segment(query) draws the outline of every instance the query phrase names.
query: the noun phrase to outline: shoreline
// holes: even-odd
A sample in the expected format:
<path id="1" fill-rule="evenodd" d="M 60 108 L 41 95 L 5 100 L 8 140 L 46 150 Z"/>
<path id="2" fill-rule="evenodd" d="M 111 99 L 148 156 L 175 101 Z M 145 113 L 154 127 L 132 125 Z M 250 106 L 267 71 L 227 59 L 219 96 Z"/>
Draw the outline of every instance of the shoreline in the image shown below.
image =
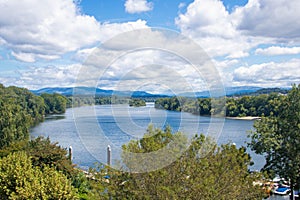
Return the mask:
<path id="1" fill-rule="evenodd" d="M 246 116 L 244 117 L 225 117 L 228 119 L 243 120 L 257 120 L 262 118 L 260 117 L 255 116 L 257 117 L 254 116 Z"/>

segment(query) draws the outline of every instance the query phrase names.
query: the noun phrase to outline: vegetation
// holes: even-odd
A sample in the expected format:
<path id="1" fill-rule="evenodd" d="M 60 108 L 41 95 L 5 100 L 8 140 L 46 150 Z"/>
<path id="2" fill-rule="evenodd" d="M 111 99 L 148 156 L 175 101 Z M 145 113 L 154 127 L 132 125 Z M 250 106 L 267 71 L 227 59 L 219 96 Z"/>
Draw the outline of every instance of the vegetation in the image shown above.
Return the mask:
<path id="1" fill-rule="evenodd" d="M 29 90 L 12 86 L 10 87 L 5 87 L 0 83 L 0 149 L 8 146 L 12 143 L 17 141 L 28 140 L 29 138 L 29 131 L 30 127 L 42 121 L 43 121 L 45 114 L 60 113 L 65 113 L 67 99 L 59 94 L 48 95 L 50 94 L 42 94 L 41 96 L 37 96 L 30 92 Z"/>
<path id="2" fill-rule="evenodd" d="M 77 198 L 86 199 L 85 196 L 90 196 L 90 186 L 88 181 L 81 171 L 75 168 L 68 157 L 67 150 L 62 148 L 55 143 L 51 143 L 49 138 L 45 138 L 39 137 L 29 141 L 29 131 L 30 127 L 43 120 L 45 114 L 60 113 L 65 112 L 67 101 L 66 97 L 56 94 L 51 95 L 47 94 L 43 94 L 40 96 L 36 96 L 26 89 L 14 87 L 5 87 L 0 84 L 0 195 L 1 199 L 79 199 Z"/>
<path id="3" fill-rule="evenodd" d="M 292 89 L 288 94 L 287 97 L 278 102 L 277 112 L 267 117 L 263 117 L 260 121 L 256 121 L 254 126 L 256 130 L 251 133 L 251 141 L 250 146 L 256 153 L 265 155 L 266 159 L 266 163 L 263 169 L 272 174 L 276 174 L 290 181 L 292 192 L 295 187 L 299 187 L 300 179 L 300 111 L 300 85 L 294 85 Z"/>
<path id="4" fill-rule="evenodd" d="M 1 199 L 200 199 L 263 199 L 262 188 L 252 183 L 263 178 L 261 173 L 251 173 L 247 170 L 252 161 L 244 147 L 240 148 L 230 144 L 219 146 L 212 140 L 201 135 L 197 135 L 191 139 L 186 138 L 183 134 L 178 132 L 173 134 L 169 126 L 164 131 L 150 126 L 142 140 L 133 140 L 122 146 L 123 150 L 121 163 L 123 171 L 111 169 L 102 165 L 97 169 L 93 169 L 88 177 L 80 170 L 75 168 L 68 156 L 67 150 L 51 142 L 49 138 L 38 137 L 29 141 L 29 131 L 30 127 L 42 121 L 45 115 L 63 113 L 70 104 L 78 101 L 78 105 L 93 103 L 99 104 L 116 103 L 127 101 L 116 97 L 92 98 L 67 98 L 58 94 L 43 94 L 39 96 L 34 95 L 26 89 L 14 87 L 5 87 L 0 84 L 0 193 Z M 256 121 L 254 126 L 256 130 L 251 133 L 251 141 L 250 146 L 256 153 L 265 155 L 267 160 L 264 170 L 271 175 L 276 174 L 290 181 L 292 189 L 299 186 L 300 180 L 299 168 L 300 164 L 300 85 L 294 86 L 287 96 L 273 93 L 269 95 L 247 96 L 236 98 L 230 98 L 226 100 L 226 116 L 262 116 L 261 120 Z M 184 111 L 204 115 L 225 112 L 212 106 L 222 99 L 199 98 L 195 100 L 181 97 L 157 99 L 155 106 L 159 108 L 178 111 Z M 143 157 L 159 150 L 167 149 L 166 153 L 175 152 L 176 159 L 169 163 L 171 156 L 165 155 L 165 159 Z M 146 102 L 134 99 L 131 105 L 140 105 Z M 152 170 L 156 165 L 167 163 L 165 167 Z M 139 153 L 140 157 L 135 157 L 125 152 Z"/>
<path id="5" fill-rule="evenodd" d="M 129 102 L 129 106 L 139 107 L 142 106 L 146 106 L 146 102 L 144 100 L 140 99 L 132 98 L 134 99 L 130 99 Z"/>
<path id="6" fill-rule="evenodd" d="M 280 103 L 286 96 L 276 93 L 272 93 L 268 95 L 264 94 L 256 96 L 245 96 L 237 98 L 238 97 L 231 97 L 226 99 L 226 113 L 222 113 L 229 117 L 259 116 L 259 117 L 264 116 L 277 115 L 279 111 L 278 107 Z M 170 98 L 163 98 L 155 100 L 155 107 L 161 109 L 189 112 L 195 114 L 206 115 L 210 115 L 216 112 L 212 106 L 212 101 L 218 101 L 218 99 L 204 98 L 198 98 L 198 99 L 183 97 L 174 97 Z"/>
<path id="7" fill-rule="evenodd" d="M 78 199 L 75 188 L 71 184 L 67 177 L 53 168 L 46 166 L 45 165 L 42 169 L 38 167 L 34 167 L 29 156 L 24 152 L 17 152 L 0 159 L 0 193 L 1 199 Z"/>
<path id="8" fill-rule="evenodd" d="M 68 99 L 65 97 L 61 95 L 54 93 L 55 94 L 51 94 L 43 93 L 45 94 L 41 94 L 41 96 L 44 100 L 45 106 L 45 113 L 48 114 L 60 114 L 65 113 L 67 106 Z"/>
<path id="9" fill-rule="evenodd" d="M 192 140 L 191 144 L 187 150 L 174 162 L 164 168 L 153 171 L 142 173 L 134 173 L 137 166 L 132 165 L 134 157 L 123 155 L 122 163 L 128 172 L 116 171 L 112 169 L 103 169 L 102 173 L 95 173 L 94 176 L 104 184 L 107 190 L 98 190 L 103 198 L 122 199 L 208 199 L 262 199 L 263 194 L 261 188 L 253 185 L 253 181 L 260 178 L 260 174 L 252 173 L 248 173 L 248 167 L 250 163 L 250 158 L 243 148 L 238 149 L 233 145 L 224 145 L 220 147 L 202 135 L 198 136 L 196 135 Z M 183 143 L 188 140 L 183 137 L 181 133 L 172 134 L 170 127 L 163 131 L 150 126 L 144 138 L 138 141 L 132 141 L 128 144 L 123 146 L 123 151 L 138 153 L 142 153 L 146 154 L 168 146 L 173 141 L 181 137 Z M 105 173 L 109 173 L 109 181 L 102 180 Z M 141 167 L 146 160 L 140 159 Z M 158 162 L 156 158 L 152 158 Z M 166 159 L 169 156 L 165 155 Z"/>
<path id="10" fill-rule="evenodd" d="M 117 104 L 127 104 L 130 98 L 126 97 L 110 96 L 87 96 L 81 95 L 83 96 L 72 96 L 68 97 L 67 107 L 76 107 L 88 105 L 100 105 Z"/>

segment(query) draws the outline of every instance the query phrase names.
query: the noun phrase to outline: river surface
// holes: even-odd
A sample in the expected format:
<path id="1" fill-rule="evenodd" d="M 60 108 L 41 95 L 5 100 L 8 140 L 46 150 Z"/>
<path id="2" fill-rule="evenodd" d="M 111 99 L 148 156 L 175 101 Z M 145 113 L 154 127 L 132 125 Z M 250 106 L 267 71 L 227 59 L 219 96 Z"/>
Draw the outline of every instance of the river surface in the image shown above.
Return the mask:
<path id="1" fill-rule="evenodd" d="M 178 112 L 155 109 L 153 104 L 148 103 L 146 107 L 130 107 L 126 105 L 102 105 L 73 108 L 67 109 L 66 113 L 62 115 L 54 115 L 50 116 L 42 123 L 35 127 L 31 131 L 31 137 L 41 136 L 50 137 L 51 141 L 57 141 L 61 146 L 67 148 L 72 145 L 73 153 L 73 162 L 82 168 L 86 169 L 93 166 L 97 162 L 106 163 L 106 155 L 107 145 L 110 145 L 112 150 L 112 160 L 115 162 L 120 159 L 121 146 L 132 139 L 138 139 L 142 137 L 150 123 L 159 128 L 163 128 L 168 125 L 172 127 L 173 132 L 180 131 L 186 133 L 188 137 L 201 133 L 216 139 L 218 144 L 235 143 L 237 147 L 246 146 L 249 140 L 247 137 L 249 131 L 253 129 L 253 121 L 249 120 L 242 120 L 218 118 L 213 118 Z M 255 154 L 248 149 L 248 150 L 255 164 L 249 168 L 252 170 L 259 170 L 264 164 L 264 157 Z"/>

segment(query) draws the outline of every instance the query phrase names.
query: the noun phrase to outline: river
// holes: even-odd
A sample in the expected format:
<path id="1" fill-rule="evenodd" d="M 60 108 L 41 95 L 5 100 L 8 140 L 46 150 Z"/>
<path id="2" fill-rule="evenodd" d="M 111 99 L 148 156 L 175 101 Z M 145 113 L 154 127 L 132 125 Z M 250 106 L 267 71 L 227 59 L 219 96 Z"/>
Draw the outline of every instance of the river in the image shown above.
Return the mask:
<path id="1" fill-rule="evenodd" d="M 126 105 L 103 105 L 80 107 L 67 109 L 66 113 L 62 115 L 54 115 L 47 117 L 45 121 L 31 130 L 31 136 L 36 137 L 40 135 L 50 137 L 51 141 L 57 141 L 61 146 L 66 148 L 72 145 L 73 151 L 73 162 L 82 168 L 87 168 L 93 166 L 95 162 L 106 162 L 106 151 L 107 145 L 111 145 L 113 161 L 120 160 L 121 146 L 130 140 L 141 138 L 150 123 L 156 127 L 163 128 L 169 124 L 173 131 L 181 131 L 185 133 L 190 137 L 197 133 L 203 133 L 217 139 L 217 144 L 236 143 L 237 147 L 246 146 L 249 140 L 247 137 L 248 131 L 253 130 L 253 121 L 249 120 L 242 120 L 215 118 L 194 115 L 189 113 L 185 113 L 155 109 L 153 105 L 148 103 L 146 107 L 130 107 Z M 255 154 L 248 149 L 248 150 L 255 164 L 249 168 L 252 170 L 260 170 L 264 163 L 264 157 Z"/>

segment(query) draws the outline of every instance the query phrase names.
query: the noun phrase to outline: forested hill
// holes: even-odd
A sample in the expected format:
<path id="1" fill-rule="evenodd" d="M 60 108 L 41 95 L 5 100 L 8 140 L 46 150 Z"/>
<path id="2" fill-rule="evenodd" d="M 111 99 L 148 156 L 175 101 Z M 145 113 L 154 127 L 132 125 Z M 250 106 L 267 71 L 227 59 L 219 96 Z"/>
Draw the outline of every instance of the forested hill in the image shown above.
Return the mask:
<path id="1" fill-rule="evenodd" d="M 29 128 L 33 125 L 43 121 L 45 115 L 50 114 L 57 113 L 64 113 L 66 109 L 67 102 L 67 98 L 58 94 L 43 94 L 40 96 L 35 95 L 27 89 L 15 87 L 16 86 L 5 87 L 0 83 L 0 148 L 7 146 L 11 143 L 15 141 L 25 140 L 29 139 Z"/>
<path id="2" fill-rule="evenodd" d="M 231 96 L 255 96 L 263 94 L 268 94 L 275 93 L 282 94 L 286 94 L 288 93 L 290 89 L 284 88 L 263 88 L 259 89 L 255 91 L 239 93 L 238 92 L 236 93 L 230 94 L 232 95 L 226 95 L 230 97 Z"/>
<path id="3" fill-rule="evenodd" d="M 67 101 L 65 97 L 58 94 L 43 94 L 40 96 L 35 95 L 27 89 L 15 87 L 5 87 L 0 83 L 0 199 L 84 199 L 79 197 L 88 193 L 84 189 L 78 190 L 87 183 L 85 178 L 74 166 L 68 157 L 67 150 L 57 145 L 57 143 L 51 143 L 49 138 L 45 138 L 39 137 L 35 139 L 29 137 L 29 131 L 30 127 L 42 121 L 46 114 L 59 113 L 65 112 Z"/>

